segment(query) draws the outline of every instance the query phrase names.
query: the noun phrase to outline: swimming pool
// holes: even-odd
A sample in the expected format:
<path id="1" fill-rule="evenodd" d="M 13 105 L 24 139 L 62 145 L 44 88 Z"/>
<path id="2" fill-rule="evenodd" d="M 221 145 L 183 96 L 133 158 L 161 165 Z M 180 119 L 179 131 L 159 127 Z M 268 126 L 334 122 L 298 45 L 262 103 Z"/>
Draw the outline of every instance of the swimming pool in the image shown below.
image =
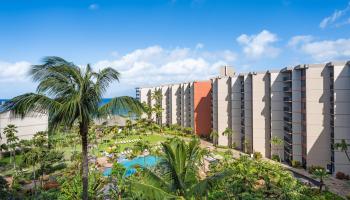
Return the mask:
<path id="1" fill-rule="evenodd" d="M 120 161 L 119 163 L 123 165 L 126 169 L 126 171 L 125 176 L 127 177 L 133 174 L 137 171 L 134 167 L 136 165 L 138 165 L 142 167 L 152 167 L 156 165 L 159 158 L 158 158 L 155 156 L 149 155 L 149 156 L 142 157 L 144 156 L 139 156 L 131 160 L 124 159 L 122 160 L 118 160 Z M 104 173 L 103 171 L 103 176 L 108 176 L 111 174 L 112 168 L 105 168 Z"/>

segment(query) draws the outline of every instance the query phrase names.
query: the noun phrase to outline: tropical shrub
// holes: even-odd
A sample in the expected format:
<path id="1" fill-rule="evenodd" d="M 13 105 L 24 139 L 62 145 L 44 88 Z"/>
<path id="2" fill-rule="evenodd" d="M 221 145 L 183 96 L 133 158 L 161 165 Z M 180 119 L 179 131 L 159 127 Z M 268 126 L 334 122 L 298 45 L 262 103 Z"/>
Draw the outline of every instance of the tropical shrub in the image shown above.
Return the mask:
<path id="1" fill-rule="evenodd" d="M 294 160 L 292 160 L 291 163 L 292 167 L 296 168 L 300 168 L 301 166 L 301 165 L 300 161 Z"/>
<path id="2" fill-rule="evenodd" d="M 278 155 L 274 154 L 274 156 L 273 154 L 271 159 L 277 162 L 279 162 L 280 158 Z"/>
<path id="3" fill-rule="evenodd" d="M 349 175 L 344 174 L 346 173 L 341 172 L 337 172 L 336 174 L 336 178 L 341 180 L 345 180 L 343 179 L 348 180 L 349 180 Z"/>
<path id="4" fill-rule="evenodd" d="M 59 199 L 62 200 L 70 199 L 71 200 L 78 200 L 82 199 L 82 179 L 81 174 L 78 170 L 74 175 L 75 176 L 68 177 L 70 176 L 64 176 L 61 180 L 61 187 Z M 103 199 L 103 196 L 102 189 L 106 182 L 105 178 L 102 175 L 99 171 L 90 170 L 89 173 L 88 179 L 89 183 L 88 188 L 88 195 L 89 199 L 97 200 L 98 199 Z"/>
<path id="5" fill-rule="evenodd" d="M 311 174 L 313 174 L 316 169 L 324 169 L 324 167 L 320 166 L 311 166 L 308 168 L 308 172 Z"/>
<path id="6" fill-rule="evenodd" d="M 254 152 L 253 157 L 258 160 L 262 158 L 262 154 L 259 152 Z"/>

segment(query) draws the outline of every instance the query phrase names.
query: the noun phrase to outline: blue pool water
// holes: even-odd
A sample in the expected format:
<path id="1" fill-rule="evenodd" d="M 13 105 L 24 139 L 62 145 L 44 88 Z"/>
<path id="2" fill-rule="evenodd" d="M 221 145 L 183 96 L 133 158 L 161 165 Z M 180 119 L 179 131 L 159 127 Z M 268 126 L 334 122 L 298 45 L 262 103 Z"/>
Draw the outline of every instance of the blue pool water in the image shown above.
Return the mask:
<path id="1" fill-rule="evenodd" d="M 126 169 L 126 171 L 125 176 L 127 177 L 133 174 L 137 171 L 134 167 L 134 166 L 138 165 L 142 167 L 152 167 L 156 165 L 159 158 L 158 158 L 155 156 L 154 156 L 148 155 L 150 156 L 142 157 L 140 156 L 135 158 L 131 160 L 123 160 L 119 163 L 122 164 Z M 103 173 L 103 176 L 108 176 L 111 174 L 112 168 L 106 168 Z"/>

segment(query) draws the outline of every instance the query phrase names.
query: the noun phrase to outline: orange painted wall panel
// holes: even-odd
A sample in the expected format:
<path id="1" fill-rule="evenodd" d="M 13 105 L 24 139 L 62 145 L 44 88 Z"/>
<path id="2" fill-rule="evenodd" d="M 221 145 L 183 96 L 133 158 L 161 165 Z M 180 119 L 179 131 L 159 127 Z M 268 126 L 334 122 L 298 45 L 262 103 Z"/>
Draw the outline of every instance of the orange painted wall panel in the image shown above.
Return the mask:
<path id="1" fill-rule="evenodd" d="M 194 82 L 193 86 L 194 88 L 194 130 L 197 135 L 203 136 L 207 136 L 210 134 L 212 125 L 211 124 L 211 82 L 209 81 L 201 81 L 199 82 Z"/>

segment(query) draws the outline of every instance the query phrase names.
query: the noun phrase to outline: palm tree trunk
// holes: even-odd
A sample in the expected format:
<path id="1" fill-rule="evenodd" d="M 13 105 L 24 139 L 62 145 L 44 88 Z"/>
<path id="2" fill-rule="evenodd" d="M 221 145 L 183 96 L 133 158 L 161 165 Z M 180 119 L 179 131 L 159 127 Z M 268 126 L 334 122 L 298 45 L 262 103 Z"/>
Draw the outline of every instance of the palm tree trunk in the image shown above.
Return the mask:
<path id="1" fill-rule="evenodd" d="M 36 197 L 36 179 L 35 168 L 35 164 L 33 164 L 33 174 L 34 188 L 34 197 Z"/>
<path id="2" fill-rule="evenodd" d="M 88 152 L 87 148 L 88 144 L 88 137 L 87 139 L 88 133 L 88 124 L 83 122 L 80 125 L 80 134 L 82 138 L 82 176 L 83 190 L 82 199 L 84 200 L 88 200 L 88 160 Z"/>
<path id="3" fill-rule="evenodd" d="M 14 160 L 14 169 L 16 169 L 16 150 L 15 148 L 13 152 Z"/>
<path id="4" fill-rule="evenodd" d="M 319 193 L 323 192 L 322 191 L 323 184 L 323 180 L 321 178 L 320 180 Z"/>

